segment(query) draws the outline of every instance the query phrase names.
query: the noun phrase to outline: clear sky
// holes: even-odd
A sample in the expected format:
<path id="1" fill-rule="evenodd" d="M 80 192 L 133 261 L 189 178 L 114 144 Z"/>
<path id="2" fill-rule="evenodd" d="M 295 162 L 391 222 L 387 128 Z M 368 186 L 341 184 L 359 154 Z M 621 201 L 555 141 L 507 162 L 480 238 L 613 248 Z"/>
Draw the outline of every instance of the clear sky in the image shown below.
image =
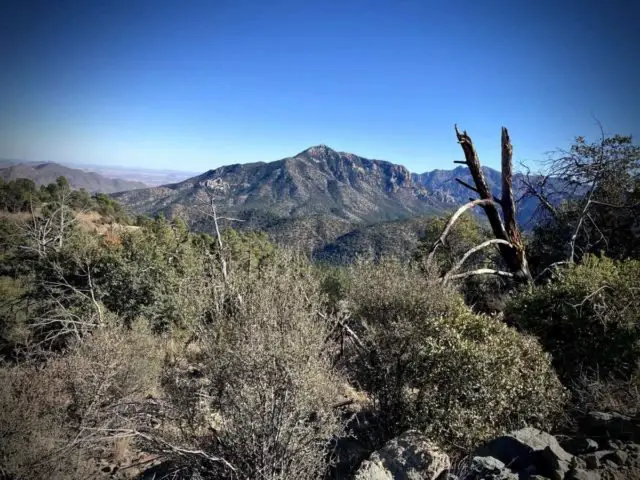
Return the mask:
<path id="1" fill-rule="evenodd" d="M 456 122 L 470 133 L 486 166 L 498 166 L 500 126 L 510 127 L 516 159 L 537 160 L 551 149 L 568 146 L 575 135 L 595 135 L 594 115 L 610 133 L 640 133 L 640 0 L 509 0 L 432 1 L 426 0 L 180 0 L 0 0 L 0 157 L 34 160 L 128 165 L 201 171 L 228 163 L 277 160 L 321 142 L 339 150 L 400 163 L 417 172 L 453 166 L 451 161 L 462 156 L 452 128 Z"/>

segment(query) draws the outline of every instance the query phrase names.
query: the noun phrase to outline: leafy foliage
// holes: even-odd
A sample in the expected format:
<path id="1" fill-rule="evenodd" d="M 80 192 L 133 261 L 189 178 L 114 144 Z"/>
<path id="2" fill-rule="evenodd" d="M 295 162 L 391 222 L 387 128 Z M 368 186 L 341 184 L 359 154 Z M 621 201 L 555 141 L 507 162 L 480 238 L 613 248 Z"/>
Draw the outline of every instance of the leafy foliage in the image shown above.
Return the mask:
<path id="1" fill-rule="evenodd" d="M 561 271 L 561 277 L 553 282 L 521 292 L 509 304 L 507 314 L 525 330 L 537 336 L 546 349 L 552 354 L 553 362 L 561 376 L 566 380 L 577 377 L 584 372 L 595 371 L 604 376 L 613 375 L 627 377 L 633 372 L 640 360 L 640 302 L 638 298 L 638 286 L 640 282 L 640 262 L 634 260 L 617 261 L 604 257 L 586 256 L 581 265 L 572 265 Z"/>
<path id="2" fill-rule="evenodd" d="M 488 234 L 480 225 L 473 216 L 469 214 L 465 214 L 459 218 L 452 228 L 443 247 L 436 252 L 436 259 L 443 274 L 451 269 L 458 260 L 471 248 L 481 243 L 489 238 Z M 426 259 L 429 251 L 434 242 L 439 238 L 446 226 L 450 216 L 431 217 L 427 223 L 424 235 L 418 247 L 414 253 L 414 258 L 419 261 Z"/>
<path id="3" fill-rule="evenodd" d="M 384 262 L 380 265 L 362 265 L 354 269 L 348 300 L 354 318 L 361 322 L 363 341 L 371 347 L 371 357 L 363 357 L 357 369 L 357 378 L 374 398 L 380 411 L 395 435 L 408 428 L 418 428 L 449 448 L 463 450 L 497 433 L 526 423 L 544 427 L 549 425 L 561 410 L 564 398 L 563 389 L 551 367 L 549 359 L 535 339 L 521 335 L 496 319 L 471 313 L 457 294 L 429 276 L 394 262 Z"/>
<path id="4" fill-rule="evenodd" d="M 183 224 L 173 224 L 162 218 L 158 218 L 141 229 L 123 232 L 118 243 L 110 247 L 101 261 L 99 285 L 103 293 L 102 300 L 107 308 L 117 314 L 128 323 L 141 316 L 146 318 L 158 332 L 173 326 L 183 327 L 201 320 L 204 310 L 204 305 L 211 290 L 206 281 L 207 265 L 205 254 L 205 245 L 199 244 Z"/>
<path id="5" fill-rule="evenodd" d="M 448 235 L 444 246 L 436 251 L 435 260 L 438 264 L 439 272 L 442 275 L 451 270 L 462 258 L 467 251 L 492 237 L 484 226 L 478 222 L 476 218 L 470 214 L 463 214 L 453 226 Z M 486 313 L 493 313 L 503 310 L 503 296 L 507 289 L 504 281 L 498 277 L 490 276 L 464 278 L 459 284 L 467 305 L 472 306 L 475 311 Z M 432 246 L 443 232 L 449 220 L 448 215 L 429 219 L 423 236 L 417 248 L 413 254 L 413 259 L 419 263 L 424 263 Z M 486 249 L 478 252 L 469 257 L 462 267 L 462 271 L 467 271 L 488 266 L 492 268 L 496 265 L 501 265 L 502 261 L 496 250 Z"/>
<path id="6" fill-rule="evenodd" d="M 124 224 L 131 223 L 123 206 L 109 196 L 99 193 L 92 196 L 85 189 L 73 190 L 66 178 L 61 176 L 55 182 L 37 188 L 35 183 L 31 180 L 22 178 L 6 182 L 0 178 L 0 209 L 13 213 L 22 212 L 28 212 L 40 207 L 51 207 L 64 201 L 67 207 L 76 210 L 89 210 L 98 212 L 102 216 L 110 218 L 114 221 Z"/>

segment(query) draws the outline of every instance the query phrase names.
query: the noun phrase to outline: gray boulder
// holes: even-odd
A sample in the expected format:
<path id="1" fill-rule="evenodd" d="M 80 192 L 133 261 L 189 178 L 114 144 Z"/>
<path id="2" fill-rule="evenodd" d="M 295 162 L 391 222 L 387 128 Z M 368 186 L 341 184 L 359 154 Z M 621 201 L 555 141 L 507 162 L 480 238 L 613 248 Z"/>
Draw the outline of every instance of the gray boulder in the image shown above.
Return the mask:
<path id="1" fill-rule="evenodd" d="M 502 462 L 515 472 L 522 472 L 526 471 L 531 474 L 538 474 L 553 480 L 562 480 L 570 469 L 573 456 L 564 450 L 559 444 L 555 437 L 547 433 L 531 427 L 527 427 L 504 436 L 499 437 L 489 442 L 476 450 L 475 455 L 481 457 L 494 457 Z M 535 472 L 530 472 L 532 466 Z"/>
<path id="2" fill-rule="evenodd" d="M 560 441 L 561 447 L 571 454 L 575 455 L 579 455 L 594 452 L 599 448 L 598 442 L 594 440 L 589 438 L 579 437 L 570 437 Z"/>
<path id="3" fill-rule="evenodd" d="M 451 468 L 451 463 L 447 454 L 418 431 L 408 431 L 390 441 L 381 449 L 371 454 L 369 458 L 362 462 L 354 478 L 358 480 L 434 480 Z"/>
<path id="4" fill-rule="evenodd" d="M 469 466 L 469 471 L 464 475 L 464 480 L 518 480 L 519 476 L 505 465 L 503 462 L 496 458 L 488 456 L 486 457 L 474 457 Z"/>
<path id="5" fill-rule="evenodd" d="M 575 469 L 570 471 L 565 478 L 568 480 L 601 480 L 601 475 L 597 471 L 593 471 L 581 469 Z"/>

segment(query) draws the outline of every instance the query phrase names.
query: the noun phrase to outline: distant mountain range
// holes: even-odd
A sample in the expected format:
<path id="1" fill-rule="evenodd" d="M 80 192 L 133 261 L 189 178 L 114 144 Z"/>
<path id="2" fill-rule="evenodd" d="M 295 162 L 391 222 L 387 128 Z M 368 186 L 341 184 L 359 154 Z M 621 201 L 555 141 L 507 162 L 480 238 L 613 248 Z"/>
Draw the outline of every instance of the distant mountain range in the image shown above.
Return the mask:
<path id="1" fill-rule="evenodd" d="M 453 210 L 457 206 L 468 201 L 473 193 L 455 181 L 456 176 L 472 184 L 469 173 L 465 167 L 414 174 L 402 166 L 384 161 L 367 159 L 350 153 L 338 152 L 324 145 L 318 145 L 291 157 L 268 163 L 264 162 L 223 166 L 177 183 L 115 194 L 115 198 L 139 214 L 163 214 L 168 217 L 180 216 L 198 230 L 211 231 L 213 222 L 205 215 L 212 197 L 221 215 L 240 220 L 233 227 L 261 229 L 268 232 L 275 241 L 301 248 L 317 258 L 334 261 L 344 259 L 356 253 L 382 253 L 390 249 L 403 251 L 416 244 L 426 218 Z M 520 222 L 526 226 L 536 205 L 535 200 L 529 199 L 520 204 Z M 489 184 L 499 193 L 500 173 L 485 167 L 485 175 Z M 515 174 L 514 189 L 517 198 L 522 190 L 522 176 Z"/>
<path id="2" fill-rule="evenodd" d="M 339 153 L 321 144 L 291 157 L 268 163 L 255 163 L 224 166 L 178 183 L 121 194 L 116 197 L 137 211 L 148 213 L 185 214 L 190 217 L 194 214 L 193 207 L 204 204 L 208 193 L 214 194 L 218 202 L 224 204 L 225 210 L 246 216 L 258 212 L 282 218 L 316 215 L 328 215 L 350 222 L 373 222 L 388 220 L 430 212 L 441 209 L 440 202 L 431 198 L 426 189 L 413 181 L 411 174 L 405 167 L 378 160 L 370 160 L 347 153 Z"/>
<path id="3" fill-rule="evenodd" d="M 117 178 L 140 182 L 149 186 L 158 186 L 182 181 L 198 174 L 198 172 L 190 172 L 178 170 L 156 169 L 134 167 L 132 166 L 127 167 L 123 166 L 88 164 L 74 164 L 73 168 L 79 168 L 86 171 L 92 171 L 108 178 Z"/>
<path id="4" fill-rule="evenodd" d="M 55 181 L 60 176 L 66 177 L 73 189 L 79 189 L 83 188 L 92 193 L 112 193 L 149 187 L 145 183 L 117 178 L 110 178 L 96 173 L 68 167 L 55 163 L 15 163 L 4 159 L 0 164 L 0 178 L 6 181 L 14 180 L 20 178 L 26 178 L 32 180 L 38 185 L 46 185 Z"/>

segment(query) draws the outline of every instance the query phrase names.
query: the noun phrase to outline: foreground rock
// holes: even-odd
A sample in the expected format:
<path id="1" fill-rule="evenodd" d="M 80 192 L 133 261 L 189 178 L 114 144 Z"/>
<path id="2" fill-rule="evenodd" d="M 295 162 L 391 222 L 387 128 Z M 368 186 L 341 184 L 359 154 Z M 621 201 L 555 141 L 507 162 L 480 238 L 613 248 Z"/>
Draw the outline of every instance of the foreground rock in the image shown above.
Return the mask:
<path id="1" fill-rule="evenodd" d="M 525 428 L 497 438 L 489 442 L 477 449 L 464 474 L 460 476 L 461 480 L 514 480 L 518 479 L 583 480 L 640 480 L 640 445 L 634 442 L 636 433 L 634 419 L 614 414 L 604 414 L 595 411 L 586 418 L 582 433 L 575 437 L 564 437 L 561 443 L 552 435 L 533 428 Z M 585 433 L 593 434 L 593 438 L 586 437 Z"/>
<path id="2" fill-rule="evenodd" d="M 518 480 L 518 475 L 515 473 L 501 461 L 493 457 L 474 457 L 469 468 L 469 472 L 464 477 L 465 480 Z"/>
<path id="3" fill-rule="evenodd" d="M 423 435 L 415 431 L 408 431 L 387 443 L 383 448 L 371 454 L 369 458 L 362 463 L 355 476 L 355 480 L 434 480 L 447 472 L 451 467 L 449 456 Z"/>
<path id="4" fill-rule="evenodd" d="M 499 460 L 509 466 L 510 470 L 531 475 L 538 475 L 555 480 L 562 480 L 570 469 L 573 456 L 564 450 L 553 436 L 545 432 L 530 427 L 516 431 L 504 436 L 496 438 L 480 448 L 476 452 L 476 457 L 492 457 Z"/>

